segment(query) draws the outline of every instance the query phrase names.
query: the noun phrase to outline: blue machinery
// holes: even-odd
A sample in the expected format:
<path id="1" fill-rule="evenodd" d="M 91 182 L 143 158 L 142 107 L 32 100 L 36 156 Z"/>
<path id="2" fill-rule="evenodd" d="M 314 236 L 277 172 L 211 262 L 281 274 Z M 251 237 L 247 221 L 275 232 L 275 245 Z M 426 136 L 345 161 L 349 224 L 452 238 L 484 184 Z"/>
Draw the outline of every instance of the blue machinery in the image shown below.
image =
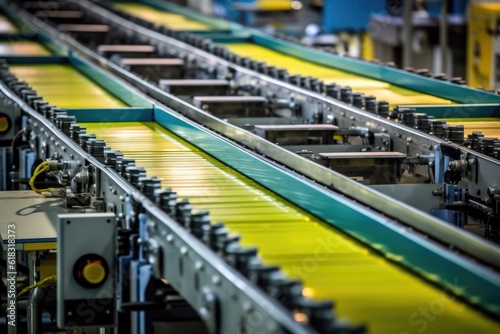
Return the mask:
<path id="1" fill-rule="evenodd" d="M 368 186 L 349 178 L 317 158 L 317 151 L 296 152 L 266 140 L 255 129 L 274 130 L 251 123 L 250 117 L 239 123 L 229 117 L 216 117 L 184 99 L 165 92 L 159 86 L 95 52 L 95 40 L 62 33 L 12 4 L 3 4 L 3 10 L 15 20 L 27 22 L 39 33 L 33 36 L 59 52 L 59 56 L 37 57 L 7 57 L 2 69 L 1 93 L 5 103 L 4 111 L 14 120 L 22 113 L 17 131 L 29 124 L 34 139 L 22 159 L 44 156 L 48 141 L 53 153 L 45 157 L 48 167 L 63 184 L 53 193 L 69 208 L 81 205 L 94 213 L 72 212 L 58 215 L 58 280 L 57 312 L 58 326 L 73 330 L 82 327 L 114 327 L 116 332 L 147 333 L 156 312 L 164 311 L 174 298 L 179 308 L 161 314 L 165 317 L 197 319 L 208 333 L 357 333 L 370 331 L 370 326 L 347 325 L 336 321 L 328 307 L 301 300 L 302 313 L 308 317 L 307 326 L 297 322 L 281 299 L 274 298 L 270 282 L 292 283 L 264 265 L 253 275 L 243 276 L 240 262 L 223 261 L 218 244 L 211 239 L 216 230 L 205 215 L 192 213 L 184 202 L 178 202 L 152 175 L 147 177 L 118 152 L 76 130 L 77 122 L 154 121 L 208 154 L 387 257 L 494 318 L 500 314 L 499 249 L 488 241 L 465 232 L 462 227 L 472 220 L 483 223 L 484 234 L 492 239 L 499 222 L 499 195 L 498 150 L 487 152 L 456 145 L 449 134 L 440 138 L 403 124 L 408 117 L 399 118 L 399 123 L 350 104 L 326 94 L 326 87 L 314 88 L 310 82 L 301 86 L 284 80 L 270 69 L 257 69 L 241 60 L 235 59 L 207 40 L 210 36 L 179 35 L 139 20 L 132 22 L 90 2 L 68 1 L 59 5 L 85 12 L 88 21 L 112 26 L 118 39 L 128 35 L 130 44 L 146 43 L 168 50 L 170 57 L 189 60 L 196 65 L 196 79 L 217 79 L 230 77 L 234 86 L 267 86 L 266 106 L 276 114 L 300 110 L 303 119 L 317 119 L 319 104 L 325 124 L 336 127 L 336 135 L 352 139 L 351 146 L 397 153 L 398 160 L 384 165 L 385 181 Z M 375 64 L 337 57 L 235 26 L 227 26 L 212 39 L 216 40 L 245 38 L 295 56 L 308 55 L 319 63 L 350 68 L 354 72 L 466 104 L 472 96 L 482 103 L 474 105 L 483 117 L 496 116 L 500 96 Z M 54 109 L 10 73 L 8 64 L 43 63 L 68 63 L 129 104 L 129 109 Z M 397 115 L 426 114 L 436 116 L 470 110 L 471 106 L 406 107 L 392 112 Z M 397 184 L 401 169 L 429 176 L 433 182 L 414 185 Z M 81 261 L 92 279 L 83 283 L 69 273 Z M 157 1 L 145 1 L 164 9 L 198 17 L 182 9 Z M 29 178 L 33 171 L 21 165 L 19 175 L 9 174 L 10 178 Z M 152 278 L 166 278 L 172 286 L 152 287 Z M 74 248 L 75 241 L 95 242 L 86 249 Z M 370 180 L 378 179 L 371 171 L 377 165 L 369 165 L 370 172 L 360 172 Z M 238 240 L 226 238 L 224 247 L 238 244 Z M 290 126 L 296 132 L 304 133 L 298 124 L 278 124 Z M 467 288 L 462 291 L 456 287 L 457 276 Z M 31 291 L 30 302 L 36 305 L 36 288 Z M 2 139 L 9 143 L 14 136 L 9 132 Z M 368 142 L 357 142 L 358 137 L 368 138 Z M 95 240 L 95 229 L 100 231 L 99 240 Z M 421 196 L 432 199 L 418 203 Z M 86 224 L 94 224 L 96 229 L 85 228 Z M 256 260 L 251 256 L 241 262 Z M 37 319 L 35 312 L 28 322 Z M 191 89 L 200 89 L 193 83 Z"/>

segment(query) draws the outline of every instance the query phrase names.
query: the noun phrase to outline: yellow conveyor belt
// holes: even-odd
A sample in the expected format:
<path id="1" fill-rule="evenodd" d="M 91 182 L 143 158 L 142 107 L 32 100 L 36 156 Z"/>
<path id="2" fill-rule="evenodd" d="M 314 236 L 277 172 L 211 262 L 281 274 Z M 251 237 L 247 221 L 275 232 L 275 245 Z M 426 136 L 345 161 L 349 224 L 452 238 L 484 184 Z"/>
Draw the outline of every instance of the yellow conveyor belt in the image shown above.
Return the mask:
<path id="1" fill-rule="evenodd" d="M 154 123 L 86 123 L 89 133 L 94 133 L 114 149 L 122 151 L 128 157 L 136 159 L 138 165 L 146 167 L 149 175 L 160 178 L 164 186 L 170 186 L 182 197 L 189 198 L 196 208 L 210 210 L 213 221 L 224 221 L 233 232 L 242 233 L 244 244 L 258 246 L 262 257 L 267 263 L 280 265 L 291 277 L 300 277 L 304 283 L 304 294 L 320 299 L 331 298 L 337 302 L 336 311 L 340 317 L 346 317 L 355 322 L 367 322 L 371 333 L 389 333 L 414 332 L 425 327 L 427 333 L 499 333 L 500 325 L 440 290 L 385 259 L 281 198 L 175 136 Z M 68 108 L 102 108 L 121 107 L 125 105 L 96 84 L 68 65 L 11 65 L 12 72 L 31 86 L 51 104 Z"/>
<path id="2" fill-rule="evenodd" d="M 94 133 L 113 149 L 122 151 L 127 157 L 136 159 L 137 164 L 146 168 L 149 176 L 157 176 L 164 186 L 172 187 L 181 197 L 190 199 L 196 209 L 209 209 L 213 221 L 224 221 L 231 231 L 242 234 L 244 245 L 258 245 L 262 257 L 266 263 L 279 265 L 292 277 L 300 277 L 304 283 L 304 294 L 320 299 L 330 298 L 336 300 L 336 309 L 340 317 L 346 317 L 355 322 L 367 322 L 370 333 L 413 333 L 425 327 L 427 333 L 500 333 L 500 325 L 469 307 L 447 296 L 445 292 L 427 283 L 347 237 L 242 175 L 177 137 L 154 123 L 88 123 L 84 123 L 90 133 Z"/>
<path id="3" fill-rule="evenodd" d="M 407 105 L 412 104 L 416 105 L 427 104 L 447 104 L 451 103 L 450 101 L 437 97 L 410 90 L 381 81 L 367 78 L 347 72 L 316 64 L 283 54 L 252 43 L 226 43 L 222 45 L 232 52 L 242 56 L 247 56 L 257 60 L 266 62 L 267 64 L 287 69 L 292 74 L 297 74 L 305 76 L 312 76 L 320 79 L 328 83 L 336 83 L 340 85 L 353 87 L 353 91 L 362 92 L 366 95 L 373 95 L 379 100 L 386 100 L 392 105 Z"/>
<path id="4" fill-rule="evenodd" d="M 254 6 L 255 9 L 257 10 L 270 12 L 275 11 L 286 11 L 295 10 L 301 6 L 301 5 L 296 2 L 297 1 L 285 0 L 256 0 Z"/>
<path id="5" fill-rule="evenodd" d="M 492 138 L 500 138 L 500 118 L 487 118 L 481 119 L 471 118 L 460 118 L 458 119 L 447 119 L 447 123 L 451 125 L 464 125 L 464 133 L 465 137 L 474 131 L 481 131 L 485 137 Z"/>
<path id="6" fill-rule="evenodd" d="M 252 43 L 224 43 L 223 45 L 231 51 L 239 55 L 253 58 L 281 68 L 287 68 L 291 74 L 297 74 L 316 77 L 328 83 L 334 83 L 352 87 L 354 91 L 362 92 L 366 95 L 373 95 L 379 100 L 387 100 L 392 107 L 399 105 L 418 105 L 449 104 L 454 103 L 448 100 L 404 88 L 381 81 L 367 78 L 362 76 L 295 58 Z M 116 3 L 115 7 L 134 15 L 158 24 L 163 24 L 173 29 L 184 30 L 190 30 L 190 24 L 196 23 L 200 24 L 181 15 L 165 12 L 144 4 Z M 465 136 L 473 131 L 483 131 L 484 135 L 500 138 L 500 127 L 497 123 L 484 120 L 454 120 L 449 120 L 451 125 L 463 124 L 465 128 Z M 204 29 L 209 30 L 209 26 L 205 25 Z"/>
<path id="7" fill-rule="evenodd" d="M 15 33 L 19 30 L 16 27 L 9 19 L 2 15 L 0 15 L 0 33 Z"/>
<path id="8" fill-rule="evenodd" d="M 426 104 L 446 104 L 451 103 L 451 101 L 399 87 L 381 81 L 370 79 L 344 71 L 334 69 L 295 58 L 252 43 L 227 43 L 223 45 L 231 51 L 237 54 L 247 56 L 281 68 L 287 68 L 291 74 L 298 74 L 306 76 L 313 76 L 321 79 L 328 83 L 334 82 L 346 86 L 351 86 L 353 90 L 376 96 L 378 100 L 387 100 L 391 105 Z M 143 4 L 118 3 L 113 6 L 128 13 L 158 24 L 163 24 L 173 29 L 182 30 L 190 30 L 190 24 L 198 22 L 187 19 L 183 16 L 166 12 Z M 205 29 L 209 30 L 210 27 L 205 25 Z"/>
<path id="9" fill-rule="evenodd" d="M 50 51 L 46 49 L 43 45 L 37 42 L 31 41 L 2 41 L 0 44 L 0 56 L 8 55 L 13 56 L 20 56 L 24 55 L 37 56 L 46 56 L 51 54 Z"/>
<path id="10" fill-rule="evenodd" d="M 99 86 L 69 65 L 51 64 L 41 64 L 33 65 L 9 65 L 10 70 L 21 80 L 28 82 L 31 87 L 36 90 L 38 94 L 51 104 L 54 104 L 62 108 L 114 108 L 127 106 L 124 103 Z"/>
<path id="11" fill-rule="evenodd" d="M 209 30 L 212 28 L 207 24 L 192 20 L 182 15 L 158 10 L 149 6 L 143 4 L 129 3 L 116 3 L 112 6 L 117 9 L 140 18 L 147 20 L 156 24 L 163 25 L 173 30 L 196 31 Z"/>

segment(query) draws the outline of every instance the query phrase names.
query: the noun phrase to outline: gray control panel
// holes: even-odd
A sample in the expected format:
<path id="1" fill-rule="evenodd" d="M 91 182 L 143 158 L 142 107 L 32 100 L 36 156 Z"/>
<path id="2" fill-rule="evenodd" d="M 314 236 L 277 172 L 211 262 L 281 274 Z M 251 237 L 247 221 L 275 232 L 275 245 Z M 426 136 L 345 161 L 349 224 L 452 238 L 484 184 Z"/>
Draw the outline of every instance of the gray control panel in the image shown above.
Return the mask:
<path id="1" fill-rule="evenodd" d="M 77 327 L 100 327 L 113 326 L 115 318 L 116 278 L 115 264 L 116 244 L 116 221 L 114 213 L 87 213 L 83 214 L 60 214 L 57 228 L 58 240 L 57 265 L 57 324 L 59 328 L 71 329 Z"/>

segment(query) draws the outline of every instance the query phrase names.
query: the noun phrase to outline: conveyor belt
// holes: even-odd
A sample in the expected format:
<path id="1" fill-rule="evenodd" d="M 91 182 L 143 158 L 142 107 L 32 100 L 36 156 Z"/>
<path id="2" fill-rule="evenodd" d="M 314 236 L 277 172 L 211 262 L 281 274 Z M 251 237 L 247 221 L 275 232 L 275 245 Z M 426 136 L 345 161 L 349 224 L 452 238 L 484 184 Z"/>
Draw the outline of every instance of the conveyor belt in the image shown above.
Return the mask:
<path id="1" fill-rule="evenodd" d="M 125 156 L 136 159 L 137 164 L 146 168 L 149 176 L 157 176 L 165 186 L 172 187 L 180 196 L 189 198 L 196 209 L 209 209 L 213 221 L 224 221 L 231 230 L 243 234 L 243 244 L 259 246 L 261 257 L 268 263 L 280 265 L 290 276 L 303 278 L 306 294 L 320 299 L 329 298 L 336 300 L 338 315 L 356 322 L 367 322 L 372 333 L 399 333 L 406 330 L 413 331 L 421 327 L 413 327 L 408 319 L 415 313 L 415 325 L 418 319 L 425 319 L 418 313 L 421 308 L 432 308 L 438 313 L 427 329 L 427 333 L 470 332 L 492 333 L 500 331 L 500 325 L 447 296 L 444 292 L 426 283 L 316 219 L 258 185 L 254 182 L 183 141 L 154 123 L 108 123 L 105 128 L 99 123 L 85 123 L 89 133 L 94 133 L 115 150 L 121 150 Z"/>
<path id="2" fill-rule="evenodd" d="M 96 84 L 69 65 L 47 64 L 38 65 L 13 65 L 9 66 L 11 70 L 18 78 L 27 82 L 46 100 L 50 103 L 62 108 L 109 108 L 126 106 L 124 103 Z"/>
<path id="3" fill-rule="evenodd" d="M 350 86 L 355 91 L 363 92 L 366 95 L 373 95 L 379 100 L 387 100 L 391 105 L 426 104 L 447 104 L 452 102 L 447 100 L 407 89 L 376 80 L 367 78 L 347 72 L 316 64 L 286 55 L 252 43 L 226 43 L 222 44 L 231 51 L 239 55 L 247 56 L 260 61 L 265 61 L 267 64 L 288 69 L 291 74 L 297 74 L 316 77 L 328 83 L 335 83 L 346 86 Z"/>
<path id="4" fill-rule="evenodd" d="M 460 118 L 458 119 L 447 119 L 447 123 L 451 125 L 459 125 L 459 124 L 464 126 L 464 131 L 465 137 L 474 131 L 478 131 L 482 132 L 485 137 L 492 138 L 500 138 L 500 118 L 486 118 L 482 119 L 470 118 Z"/>
<path id="5" fill-rule="evenodd" d="M 1 15 L 0 16 L 0 33 L 14 33 L 18 31 L 14 24 L 8 19 L 5 16 Z"/>
<path id="6" fill-rule="evenodd" d="M 254 3 L 253 7 L 257 10 L 265 11 L 269 12 L 274 11 L 282 11 L 295 10 L 298 5 L 293 3 L 295 2 L 291 0 L 256 0 Z"/>
<path id="7" fill-rule="evenodd" d="M 386 100 L 393 106 L 397 105 L 420 104 L 449 104 L 451 101 L 403 88 L 384 82 L 367 78 L 347 72 L 316 64 L 289 56 L 252 43 L 227 43 L 222 44 L 231 51 L 239 55 L 251 57 L 253 59 L 266 62 L 267 64 L 283 68 L 287 68 L 291 74 L 297 74 L 316 77 L 328 83 L 334 82 L 341 85 L 352 87 L 354 91 L 358 91 L 363 92 L 367 95 L 371 95 L 376 96 L 378 100 Z M 181 30 L 191 30 L 184 20 L 174 19 L 169 19 L 169 16 L 175 17 L 179 15 L 159 10 L 150 6 L 124 3 L 118 3 L 113 6 L 118 9 L 158 24 L 163 24 L 172 29 Z"/>
<path id="8" fill-rule="evenodd" d="M 43 56 L 50 55 L 50 52 L 41 44 L 37 42 L 31 41 L 12 41 L 9 40 L 5 41 L 0 41 L 0 56 L 7 55 L 12 56 L 17 55 L 21 56 L 25 55 L 38 56 Z"/>
<path id="9" fill-rule="evenodd" d="M 157 24 L 163 25 L 173 30 L 194 31 L 210 30 L 211 28 L 209 25 L 189 19 L 182 15 L 173 13 L 163 12 L 143 4 L 127 3 L 117 3 L 112 5 L 117 9 Z"/>
<path id="10" fill-rule="evenodd" d="M 39 43 L 34 41 L 24 40 L 12 40 L 8 39 L 6 40 L 0 41 L 0 56 L 5 55 L 13 56 L 14 55 L 49 55 L 50 51 L 46 49 L 43 45 Z M 5 34 L 11 34 L 19 32 L 17 28 L 9 19 L 2 15 L 0 15 L 0 33 Z"/>
<path id="11" fill-rule="evenodd" d="M 304 280 L 305 294 L 320 299 L 335 299 L 338 315 L 354 322 L 366 322 L 371 333 L 389 333 L 414 332 L 424 327 L 427 333 L 468 332 L 493 333 L 499 332 L 500 325 L 431 285 L 347 237 L 250 180 L 178 138 L 154 123 L 91 123 L 87 123 L 88 133 L 94 133 L 115 150 L 120 150 L 128 157 L 136 159 L 137 164 L 146 168 L 149 176 L 157 176 L 165 186 L 170 186 L 182 197 L 188 197 L 196 208 L 210 210 L 213 221 L 224 221 L 231 230 L 243 234 L 243 244 L 258 246 L 262 257 L 268 263 L 277 264 L 292 277 L 297 276 Z M 102 108 L 119 107 L 125 105 L 68 65 L 17 65 L 10 67 L 13 73 L 28 83 L 52 104 L 67 108 Z M 456 283 L 460 288 L 460 279 Z"/>
<path id="12" fill-rule="evenodd" d="M 344 71 L 316 64 L 277 52 L 262 46 L 251 43 L 224 43 L 223 45 L 231 51 L 242 56 L 248 56 L 254 59 L 282 68 L 287 68 L 291 74 L 297 74 L 316 77 L 327 83 L 335 83 L 352 87 L 354 91 L 359 91 L 377 97 L 377 99 L 389 101 L 392 107 L 396 105 L 414 105 L 447 104 L 454 103 L 448 100 L 400 87 L 381 81 L 367 78 Z M 171 16 L 175 17 L 179 15 L 162 11 L 144 4 L 119 3 L 114 5 L 116 8 L 158 24 L 164 24 L 173 29 L 184 30 L 189 30 L 182 19 L 167 19 Z M 497 119 L 447 119 L 449 125 L 464 125 L 464 131 L 465 137 L 473 131 L 482 131 L 485 137 L 493 137 L 500 138 L 500 124 Z"/>

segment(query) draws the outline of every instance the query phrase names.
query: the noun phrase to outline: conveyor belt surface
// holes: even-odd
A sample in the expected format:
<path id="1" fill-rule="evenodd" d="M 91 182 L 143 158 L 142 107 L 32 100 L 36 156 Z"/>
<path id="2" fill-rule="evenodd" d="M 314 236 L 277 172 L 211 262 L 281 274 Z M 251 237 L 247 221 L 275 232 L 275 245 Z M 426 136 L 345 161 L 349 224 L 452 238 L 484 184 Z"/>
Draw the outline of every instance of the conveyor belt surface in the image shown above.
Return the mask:
<path id="1" fill-rule="evenodd" d="M 293 2 L 295 1 L 287 0 L 256 0 L 255 3 L 254 7 L 256 10 L 269 11 L 283 11 L 295 9 L 300 5 Z"/>
<path id="2" fill-rule="evenodd" d="M 481 131 L 485 137 L 494 138 L 500 138 L 500 118 L 485 118 L 481 119 L 473 118 L 462 118 L 454 119 L 456 118 L 451 118 L 447 119 L 447 123 L 451 125 L 463 125 L 465 137 L 474 131 Z"/>
<path id="3" fill-rule="evenodd" d="M 62 108 L 109 108 L 126 106 L 124 103 L 96 84 L 69 65 L 55 64 L 41 64 L 33 65 L 13 65 L 9 66 L 11 70 L 19 79 L 27 82 L 46 100 L 50 103 Z"/>
<path id="4" fill-rule="evenodd" d="M 222 44 L 231 51 L 242 56 L 247 56 L 260 61 L 264 61 L 268 64 L 288 69 L 291 74 L 297 74 L 316 77 L 323 80 L 327 83 L 334 82 L 341 85 L 352 87 L 354 91 L 358 91 L 363 92 L 367 95 L 371 95 L 375 96 L 380 100 L 386 100 L 392 105 L 417 104 L 446 104 L 451 103 L 451 101 L 400 87 L 380 81 L 367 78 L 344 71 L 316 64 L 289 56 L 252 43 L 227 43 Z M 165 25 L 172 29 L 181 30 L 194 30 L 191 26 L 195 21 L 186 19 L 181 15 L 170 13 L 142 4 L 118 3 L 113 5 L 116 8 L 155 23 Z M 205 25 L 205 29 L 210 30 L 209 26 Z"/>
<path id="5" fill-rule="evenodd" d="M 2 15 L 0 15 L 0 33 L 14 33 L 18 31 L 18 30 L 16 27 L 9 19 Z"/>
<path id="6" fill-rule="evenodd" d="M 283 54 L 253 43 L 223 43 L 223 45 L 231 51 L 242 56 L 248 56 L 254 59 L 279 67 L 288 69 L 290 73 L 316 77 L 327 83 L 334 83 L 352 87 L 354 91 L 362 92 L 366 95 L 373 95 L 379 100 L 387 100 L 393 107 L 397 105 L 417 105 L 450 104 L 454 102 L 445 99 L 411 90 L 381 81 L 368 78 L 344 71 L 316 64 Z M 189 30 L 185 23 L 184 19 L 175 19 L 179 15 L 162 11 L 144 4 L 116 3 L 114 7 L 158 24 L 164 24 L 174 29 L 183 30 Z M 447 119 L 449 125 L 464 125 L 464 130 L 465 137 L 473 131 L 482 131 L 486 137 L 500 137 L 500 122 L 496 119 L 465 119 Z M 206 29 L 211 29 L 207 25 Z M 173 19 L 169 19 L 170 15 Z"/>
<path id="7" fill-rule="evenodd" d="M 161 11 L 143 4 L 127 3 L 116 3 L 112 5 L 117 9 L 157 24 L 161 24 L 171 29 L 176 30 L 194 31 L 208 30 L 212 29 L 209 25 L 192 20 L 182 15 L 178 14 Z"/>
<path id="8" fill-rule="evenodd" d="M 288 69 L 291 74 L 297 74 L 316 77 L 328 83 L 335 83 L 345 86 L 350 86 L 355 91 L 362 92 L 366 95 L 373 95 L 379 100 L 387 100 L 391 105 L 426 104 L 447 104 L 452 102 L 447 100 L 407 89 L 377 80 L 367 78 L 347 72 L 316 64 L 283 54 L 252 43 L 225 43 L 224 46 L 231 51 L 242 56 L 247 56 L 260 61 L 263 61 L 270 65 Z"/>
<path id="9" fill-rule="evenodd" d="M 39 56 L 43 56 L 50 55 L 50 52 L 41 44 L 37 42 L 31 41 L 12 41 L 9 40 L 5 41 L 0 41 L 0 56 L 6 55 L 13 56 L 19 55 L 20 56 L 24 55 Z"/>
<path id="10" fill-rule="evenodd" d="M 213 221 L 224 221 L 232 231 L 243 234 L 243 244 L 259 246 L 261 257 L 268 263 L 280 265 L 290 276 L 302 278 L 305 288 L 304 293 L 319 299 L 330 298 L 336 301 L 338 315 L 356 322 L 367 322 L 371 333 L 400 333 L 406 331 L 413 332 L 427 324 L 427 333 L 469 332 L 492 333 L 500 331 L 500 325 L 450 297 L 443 291 L 428 284 L 401 268 L 395 265 L 293 205 L 175 136 L 155 123 L 84 123 L 90 133 L 94 133 L 113 149 L 122 151 L 127 157 L 136 159 L 137 164 L 146 168 L 149 176 L 158 176 L 164 186 L 172 187 L 179 195 L 190 199 L 196 209 L 209 209 Z M 430 313 L 433 320 L 425 320 L 422 309 Z M 457 278 L 458 289 L 467 287 L 460 287 L 460 278 Z"/>

